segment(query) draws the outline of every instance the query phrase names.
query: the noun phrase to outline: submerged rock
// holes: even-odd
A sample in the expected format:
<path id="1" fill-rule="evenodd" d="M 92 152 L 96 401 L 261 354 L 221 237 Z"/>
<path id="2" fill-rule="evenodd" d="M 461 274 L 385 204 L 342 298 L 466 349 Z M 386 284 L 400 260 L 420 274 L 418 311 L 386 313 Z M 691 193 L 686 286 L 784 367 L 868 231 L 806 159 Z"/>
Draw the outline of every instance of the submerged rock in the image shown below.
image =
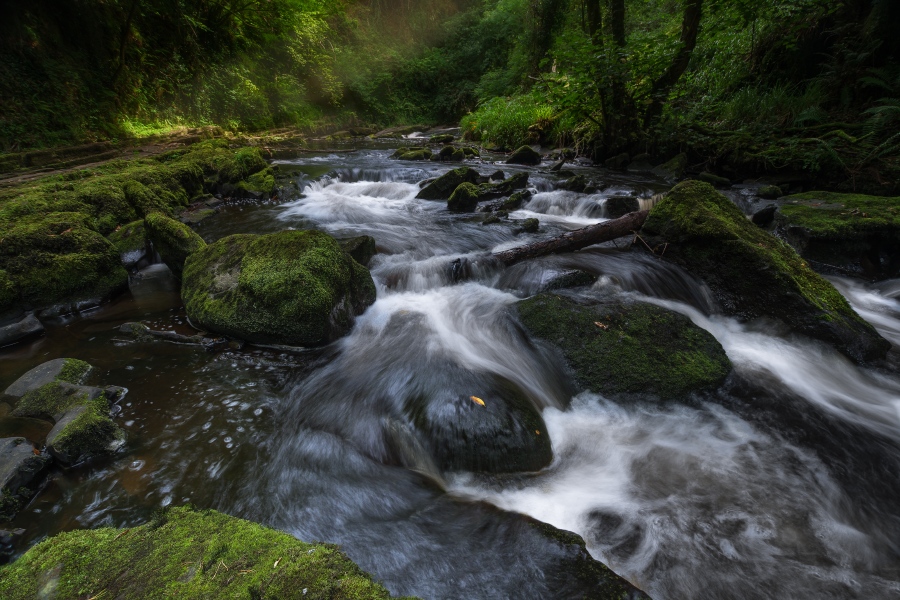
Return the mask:
<path id="1" fill-rule="evenodd" d="M 39 335 L 44 332 L 44 328 L 40 321 L 35 317 L 32 312 L 19 318 L 13 319 L 13 321 L 4 325 L 0 325 L 0 347 L 16 343 Z"/>
<path id="2" fill-rule="evenodd" d="M 891 345 L 856 313 L 836 289 L 818 274 L 786 243 L 753 225 L 734 204 L 707 184 L 688 180 L 678 185 L 652 209 L 640 233 L 651 246 L 665 246 L 665 259 L 674 261 L 709 284 L 725 313 L 745 319 L 773 317 L 782 321 L 795 331 L 826 342 L 856 361 L 866 361 L 884 357 Z"/>
<path id="3" fill-rule="evenodd" d="M 650 394 L 665 400 L 685 397 L 692 392 L 719 387 L 733 368 L 722 347 L 711 334 L 693 324 L 687 317 L 654 305 L 636 302 L 602 301 L 565 295 L 541 294 L 518 303 L 518 308 L 522 321 L 532 334 L 558 346 L 574 371 L 579 383 L 592 391 L 611 396 Z"/>
<path id="4" fill-rule="evenodd" d="M 469 167 L 462 167 L 452 170 L 439 177 L 418 192 L 415 198 L 429 200 L 444 200 L 448 199 L 461 183 L 466 183 L 476 184 L 480 176 L 477 171 Z"/>
<path id="5" fill-rule="evenodd" d="M 867 275 L 879 277 L 893 277 L 900 274 L 900 198 L 883 197 L 825 192 L 808 192 L 782 198 L 776 220 L 779 229 L 800 254 L 808 259 L 852 269 L 860 269 Z"/>
<path id="6" fill-rule="evenodd" d="M 177 277 L 181 278 L 186 258 L 191 254 L 204 248 L 206 244 L 202 238 L 188 226 L 159 213 L 152 213 L 146 217 L 145 222 L 148 237 L 164 262 Z"/>
<path id="7" fill-rule="evenodd" d="M 177 590 L 180 598 L 276 598 L 291 599 L 328 598 L 349 600 L 358 598 L 387 599 L 391 595 L 333 545 L 305 543 L 288 534 L 210 510 L 197 511 L 190 508 L 173 508 L 157 516 L 150 523 L 129 529 L 102 528 L 61 533 L 33 547 L 15 562 L 0 569 L 0 596 L 12 600 L 41 597 L 41 590 L 54 589 L 59 598 L 93 597 L 108 589 L 115 598 L 144 598 L 164 590 Z"/>
<path id="8" fill-rule="evenodd" d="M 322 232 L 308 231 L 287 231 L 266 235 L 239 234 L 226 237 L 190 255 L 185 263 L 182 296 L 188 316 L 197 327 L 251 342 L 310 346 L 328 343 L 348 333 L 355 318 L 374 302 L 376 293 L 374 283 L 367 269 L 351 258 L 332 237 Z"/>
<path id="9" fill-rule="evenodd" d="M 523 145 L 513 152 L 507 160 L 506 164 L 539 165 L 542 159 L 541 154 L 529 146 Z"/>

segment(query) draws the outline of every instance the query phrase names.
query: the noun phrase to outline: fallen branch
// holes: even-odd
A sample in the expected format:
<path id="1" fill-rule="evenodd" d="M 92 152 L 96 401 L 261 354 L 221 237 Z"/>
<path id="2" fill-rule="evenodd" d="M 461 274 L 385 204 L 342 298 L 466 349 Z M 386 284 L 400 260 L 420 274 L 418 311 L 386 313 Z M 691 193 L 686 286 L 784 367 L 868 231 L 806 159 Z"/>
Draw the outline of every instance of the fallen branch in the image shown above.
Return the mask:
<path id="1" fill-rule="evenodd" d="M 588 246 L 635 234 L 643 224 L 647 217 L 649 210 L 632 212 L 618 218 L 568 232 L 551 239 L 494 253 L 493 257 L 508 267 L 522 261 L 550 254 L 576 251 Z"/>

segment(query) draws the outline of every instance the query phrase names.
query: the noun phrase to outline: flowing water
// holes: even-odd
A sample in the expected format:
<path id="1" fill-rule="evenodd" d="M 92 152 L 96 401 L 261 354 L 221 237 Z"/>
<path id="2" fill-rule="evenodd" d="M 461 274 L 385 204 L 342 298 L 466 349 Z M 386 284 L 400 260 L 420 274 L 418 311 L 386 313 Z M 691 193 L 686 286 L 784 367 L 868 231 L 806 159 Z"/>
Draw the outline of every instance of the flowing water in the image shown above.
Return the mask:
<path id="1" fill-rule="evenodd" d="M 158 507 L 192 502 L 273 525 L 305 539 L 339 543 L 348 555 L 396 592 L 430 598 L 565 598 L 574 592 L 552 572 L 554 558 L 517 512 L 583 536 L 592 555 L 658 599 L 717 598 L 900 598 L 900 388 L 895 351 L 892 370 L 861 369 L 816 342 L 788 336 L 772 323 L 741 324 L 720 315 L 704 286 L 670 264 L 612 243 L 573 255 L 544 258 L 501 270 L 484 255 L 536 239 L 507 224 L 484 226 L 477 217 L 447 213 L 444 203 L 415 200 L 419 182 L 449 167 L 391 162 L 385 149 L 283 160 L 281 168 L 294 173 L 303 197 L 283 203 L 234 203 L 199 229 L 208 241 L 232 233 L 316 227 L 338 236 L 372 235 L 380 251 L 370 265 L 379 296 L 347 337 L 324 349 L 297 354 L 257 350 L 211 354 L 189 346 L 131 342 L 116 331 L 122 321 L 141 319 L 154 327 L 188 331 L 174 284 L 163 266 L 151 266 L 134 279 L 131 292 L 99 310 L 52 324 L 44 339 L 0 353 L 0 384 L 6 385 L 31 366 L 57 356 L 76 356 L 97 365 L 95 380 L 130 388 L 117 419 L 129 435 L 128 445 L 113 462 L 55 473 L 44 490 L 14 523 L 27 529 L 22 547 L 63 529 L 139 523 Z M 719 339 L 736 368 L 723 389 L 683 405 L 633 401 L 624 405 L 578 390 L 553 351 L 529 338 L 516 319 L 515 304 L 573 268 L 599 276 L 587 294 L 624 294 L 681 312 Z M 543 413 L 555 458 L 538 473 L 502 476 L 440 471 L 406 412 L 409 397 L 439 398 L 449 390 L 478 395 L 499 381 L 513 382 Z M 576 167 L 603 182 L 603 191 L 589 195 L 561 191 L 554 176 L 532 170 L 533 198 L 511 218 L 539 217 L 542 238 L 604 219 L 606 198 L 630 193 L 647 200 L 665 187 L 657 182 Z M 900 282 L 871 285 L 836 278 L 835 284 L 883 336 L 900 346 Z M 461 281 L 449 266 L 457 258 L 468 266 Z M 486 175 L 497 167 L 476 165 Z"/>

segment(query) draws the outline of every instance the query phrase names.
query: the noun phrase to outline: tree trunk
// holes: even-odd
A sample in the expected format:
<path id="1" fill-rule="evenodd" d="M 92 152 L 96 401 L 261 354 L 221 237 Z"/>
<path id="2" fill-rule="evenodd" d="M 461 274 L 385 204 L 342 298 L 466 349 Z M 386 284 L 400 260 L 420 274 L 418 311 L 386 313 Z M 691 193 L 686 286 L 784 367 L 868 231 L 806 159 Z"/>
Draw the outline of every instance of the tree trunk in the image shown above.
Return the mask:
<path id="1" fill-rule="evenodd" d="M 550 254 L 569 252 L 575 251 L 591 245 L 608 241 L 636 233 L 646 220 L 649 210 L 629 213 L 619 218 L 600 223 L 565 233 L 557 237 L 495 253 L 492 256 L 507 266 L 526 260 Z"/>
<path id="2" fill-rule="evenodd" d="M 701 21 L 703 0 L 686 0 L 681 32 L 681 46 L 670 65 L 666 70 L 653 84 L 650 94 L 651 102 L 645 114 L 644 122 L 645 126 L 649 124 L 660 115 L 670 92 L 687 68 L 696 43 Z"/>
<path id="3" fill-rule="evenodd" d="M 626 44 L 625 19 L 625 4 L 624 0 L 610 0 L 610 16 L 612 35 L 615 42 L 619 47 L 624 47 Z"/>
<path id="4" fill-rule="evenodd" d="M 602 23 L 601 0 L 585 0 L 587 17 L 586 24 L 587 32 L 590 38 L 597 44 L 601 43 L 602 37 Z"/>

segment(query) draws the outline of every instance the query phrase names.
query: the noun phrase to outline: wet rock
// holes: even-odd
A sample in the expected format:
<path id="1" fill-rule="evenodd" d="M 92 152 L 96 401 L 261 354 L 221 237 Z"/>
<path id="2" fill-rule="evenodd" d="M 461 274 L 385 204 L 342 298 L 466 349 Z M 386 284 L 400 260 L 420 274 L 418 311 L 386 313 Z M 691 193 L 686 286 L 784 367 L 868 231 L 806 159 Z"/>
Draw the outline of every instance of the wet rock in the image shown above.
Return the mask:
<path id="1" fill-rule="evenodd" d="M 495 171 L 495 172 L 488 176 L 488 182 L 498 182 L 502 181 L 506 179 L 504 171 L 500 170 Z"/>
<path id="2" fill-rule="evenodd" d="M 542 285 L 542 291 L 548 291 L 594 285 L 597 280 L 597 275 L 578 269 L 571 269 L 553 273 Z"/>
<path id="3" fill-rule="evenodd" d="M 36 450 L 32 443 L 21 437 L 0 439 L 0 522 L 12 519 L 17 511 L 30 500 L 45 470 L 49 464 L 49 457 Z"/>
<path id="4" fill-rule="evenodd" d="M 731 187 L 731 182 L 729 179 L 719 176 L 707 171 L 703 171 L 697 176 L 697 180 L 707 183 L 715 187 L 726 189 Z"/>
<path id="5" fill-rule="evenodd" d="M 378 139 L 389 138 L 402 138 L 403 136 L 411 134 L 418 131 L 422 131 L 428 128 L 423 125 L 407 125 L 403 126 L 399 126 L 387 128 L 377 132 L 378 133 L 373 134 L 374 138 Z"/>
<path id="6" fill-rule="evenodd" d="M 671 181 L 677 180 L 683 177 L 688 164 L 688 156 L 684 153 L 680 153 L 668 161 L 652 169 L 652 174 Z"/>
<path id="7" fill-rule="evenodd" d="M 396 157 L 401 160 L 416 161 L 420 161 L 431 160 L 432 154 L 430 150 L 424 148 L 420 148 L 420 149 L 408 151 Z"/>
<path id="8" fill-rule="evenodd" d="M 179 220 L 183 223 L 192 227 L 195 227 L 204 221 L 216 215 L 218 211 L 216 209 L 207 207 L 199 207 L 192 210 L 186 211 L 179 215 Z"/>
<path id="9" fill-rule="evenodd" d="M 377 254 L 376 243 L 373 237 L 364 235 L 346 239 L 339 239 L 338 242 L 343 250 L 349 254 L 355 261 L 366 267 L 373 257 Z"/>
<path id="10" fill-rule="evenodd" d="M 523 221 L 521 227 L 521 231 L 527 233 L 534 233 L 538 232 L 540 225 L 540 221 L 536 218 L 528 218 Z"/>
<path id="11" fill-rule="evenodd" d="M 637 156 L 627 165 L 626 169 L 628 172 L 639 173 L 644 173 L 651 172 L 654 168 L 653 164 L 646 158 L 650 155 L 642 154 Z"/>
<path id="12" fill-rule="evenodd" d="M 17 400 L 30 391 L 35 390 L 51 382 L 60 381 L 76 385 L 82 384 L 92 370 L 92 366 L 87 362 L 71 358 L 59 358 L 41 364 L 33 368 L 20 377 L 4 391 L 3 398 Z"/>
<path id="13" fill-rule="evenodd" d="M 497 183 L 485 183 L 478 185 L 478 194 L 480 200 L 486 200 L 506 196 L 511 194 L 518 190 L 525 190 L 529 177 L 529 173 L 516 173 L 509 178 Z"/>
<path id="14" fill-rule="evenodd" d="M 607 199 L 604 206 L 607 218 L 617 218 L 640 209 L 640 202 L 638 198 L 622 196 L 612 197 Z"/>
<path id="15" fill-rule="evenodd" d="M 135 268 L 147 255 L 149 250 L 146 232 L 143 220 L 138 220 L 119 227 L 107 237 L 119 254 L 122 265 L 127 269 Z"/>
<path id="16" fill-rule="evenodd" d="M 576 175 L 566 180 L 562 185 L 561 188 L 565 190 L 577 193 L 583 193 L 588 184 L 587 179 L 582 175 Z"/>
<path id="17" fill-rule="evenodd" d="M 207 330 L 250 342 L 310 346 L 328 343 L 348 333 L 356 316 L 375 301 L 375 286 L 367 269 L 351 258 L 332 237 L 322 232 L 308 231 L 287 231 L 266 235 L 239 234 L 226 237 L 190 255 L 185 263 L 182 296 L 188 316 L 194 324 Z"/>
<path id="18" fill-rule="evenodd" d="M 499 209 L 510 211 L 519 209 L 526 202 L 530 199 L 532 195 L 530 191 L 526 190 L 522 190 L 513 194 L 500 205 Z"/>
<path id="19" fill-rule="evenodd" d="M 446 161 L 450 160 L 455 150 L 453 146 L 448 145 L 441 148 L 437 155 L 437 159 L 441 161 Z M 433 155 L 432 159 L 436 158 Z"/>
<path id="20" fill-rule="evenodd" d="M 780 187 L 776 185 L 764 185 L 758 189 L 757 194 L 760 198 L 765 199 L 770 199 L 774 200 L 784 195 Z"/>
<path id="21" fill-rule="evenodd" d="M 554 163 L 549 167 L 549 171 L 552 172 L 557 172 L 561 170 L 567 160 L 565 158 L 561 158 L 561 159 Z"/>
<path id="22" fill-rule="evenodd" d="M 711 334 L 693 324 L 687 317 L 651 304 L 636 302 L 605 301 L 558 293 L 538 295 L 519 303 L 518 308 L 522 321 L 532 334 L 560 348 L 580 384 L 591 391 L 614 397 L 625 397 L 648 394 L 664 400 L 683 398 L 694 392 L 719 387 L 731 371 L 731 364 L 721 346 Z"/>
<path id="23" fill-rule="evenodd" d="M 871 277 L 894 277 L 900 274 L 900 198 L 883 197 L 825 192 L 808 192 L 781 198 L 776 219 L 778 229 L 799 253 L 808 259 L 857 271 Z"/>
<path id="24" fill-rule="evenodd" d="M 707 184 L 695 181 L 687 181 L 679 184 L 651 210 L 640 234 L 651 247 L 665 246 L 665 259 L 673 261 L 706 282 L 727 314 L 746 319 L 765 317 L 779 319 L 794 331 L 826 342 L 853 359 L 862 362 L 884 357 L 891 345 L 853 310 L 844 298 L 830 283 L 814 272 L 804 260 L 786 243 L 753 225 L 734 204 Z"/>
<path id="25" fill-rule="evenodd" d="M 482 221 L 481 225 L 488 225 L 497 224 L 501 223 L 501 216 L 496 213 L 491 213 Z"/>
<path id="26" fill-rule="evenodd" d="M 479 178 L 478 172 L 471 168 L 467 167 L 461 167 L 452 170 L 439 177 L 420 190 L 415 198 L 429 200 L 440 200 L 449 199 L 451 195 L 461 183 L 476 183 Z"/>
<path id="27" fill-rule="evenodd" d="M 541 155 L 531 147 L 526 145 L 523 145 L 513 152 L 507 160 L 506 164 L 539 165 L 541 162 Z"/>
<path id="28" fill-rule="evenodd" d="M 621 153 L 613 157 L 607 159 L 604 164 L 605 164 L 606 168 L 614 170 L 623 170 L 630 160 L 630 155 L 627 153 Z"/>
<path id="29" fill-rule="evenodd" d="M 152 213 L 146 217 L 145 222 L 148 237 L 164 262 L 177 277 L 181 278 L 186 258 L 191 254 L 204 248 L 206 244 L 203 239 L 186 225 L 159 213 Z"/>
<path id="30" fill-rule="evenodd" d="M 455 138 L 455 136 L 451 134 L 436 134 L 429 137 L 429 142 L 435 144 L 449 144 L 453 142 Z"/>
<path id="31" fill-rule="evenodd" d="M 230 195 L 236 198 L 263 199 L 271 198 L 275 192 L 276 186 L 273 167 L 268 166 L 248 176 L 245 180 L 238 182 Z"/>
<path id="32" fill-rule="evenodd" d="M 774 221 L 778 207 L 774 204 L 769 204 L 753 214 L 751 220 L 757 226 L 765 228 Z"/>
<path id="33" fill-rule="evenodd" d="M 405 409 L 417 430 L 423 433 L 423 441 L 441 471 L 466 471 L 500 473 L 538 470 L 550 463 L 552 456 L 550 439 L 539 411 L 528 397 L 513 383 L 496 375 L 469 371 L 452 364 L 441 364 L 429 369 L 430 379 L 423 382 L 418 394 L 405 400 Z"/>
<path id="34" fill-rule="evenodd" d="M 44 328 L 40 321 L 35 317 L 33 313 L 30 313 L 5 325 L 0 326 L 0 347 L 6 346 L 38 336 L 44 332 Z"/>
<path id="35" fill-rule="evenodd" d="M 471 183 L 461 183 L 454 191 L 448 201 L 447 207 L 449 211 L 458 212 L 473 212 L 479 201 L 479 188 L 475 185 Z"/>

